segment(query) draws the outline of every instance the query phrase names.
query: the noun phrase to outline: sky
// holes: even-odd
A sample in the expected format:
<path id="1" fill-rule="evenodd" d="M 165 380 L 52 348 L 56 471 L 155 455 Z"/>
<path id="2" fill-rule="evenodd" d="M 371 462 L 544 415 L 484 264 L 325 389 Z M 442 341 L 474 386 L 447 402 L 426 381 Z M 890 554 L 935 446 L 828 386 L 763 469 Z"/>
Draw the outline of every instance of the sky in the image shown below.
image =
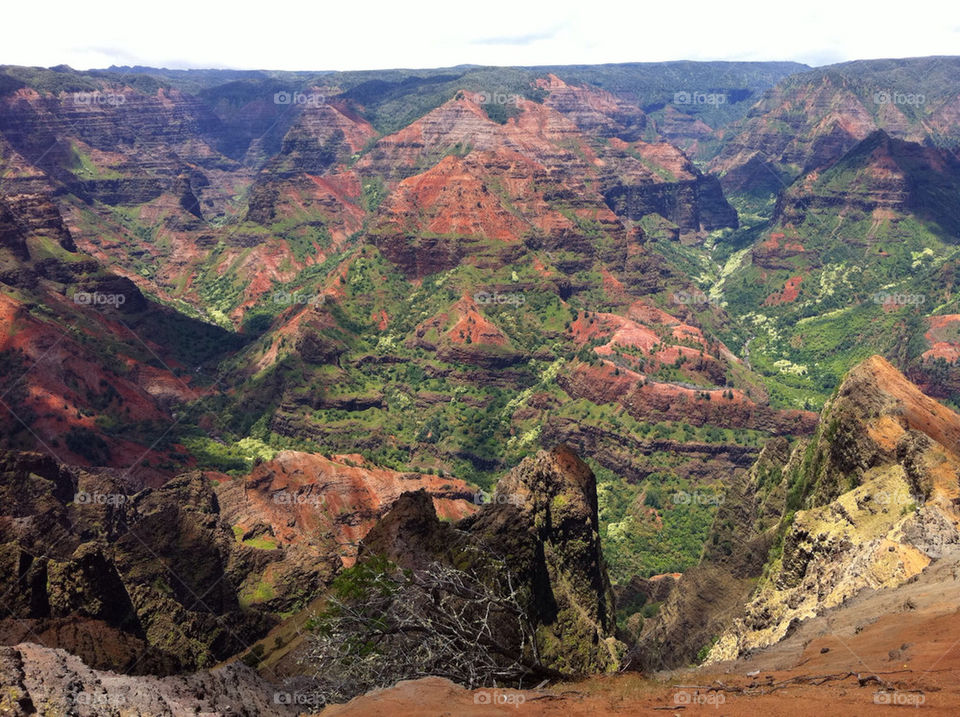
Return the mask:
<path id="1" fill-rule="evenodd" d="M 10 0 L 3 9 L 4 34 L 0 50 L 0 64 L 51 66 L 64 63 L 81 70 L 118 65 L 144 65 L 173 68 L 222 68 L 292 70 L 345 70 L 443 67 L 461 64 L 506 65 L 584 64 L 678 60 L 794 60 L 815 66 L 854 59 L 960 54 L 960 2 L 945 0 L 913 0 L 895 5 L 887 0 L 806 0 L 801 3 L 742 0 L 645 3 L 641 0 L 558 0 L 548 3 L 513 0 L 441 1 L 435 0 L 316 2 L 289 0 L 214 2 L 202 0 L 168 0 L 143 6 L 131 1 L 99 0 L 88 2 Z"/>

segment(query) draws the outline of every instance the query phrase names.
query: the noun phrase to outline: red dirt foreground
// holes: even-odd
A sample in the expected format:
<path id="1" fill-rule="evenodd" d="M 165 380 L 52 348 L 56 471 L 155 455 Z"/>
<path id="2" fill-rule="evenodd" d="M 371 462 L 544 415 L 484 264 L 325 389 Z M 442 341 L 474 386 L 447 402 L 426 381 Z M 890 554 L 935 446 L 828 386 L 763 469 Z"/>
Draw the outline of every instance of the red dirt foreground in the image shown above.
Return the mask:
<path id="1" fill-rule="evenodd" d="M 819 637 L 791 657 L 791 666 L 765 670 L 762 661 L 734 663 L 728 670 L 688 671 L 650 678 L 637 674 L 606 676 L 534 690 L 490 689 L 467 690 L 437 676 L 403 683 L 356 698 L 345 705 L 331 705 L 320 713 L 324 717 L 356 717 L 374 715 L 397 717 L 485 717 L 490 715 L 587 717 L 597 715 L 719 715 L 734 717 L 813 715 L 954 715 L 960 714 L 960 623 L 955 609 L 947 612 L 930 609 L 907 614 L 886 615 L 856 634 L 841 633 Z"/>
<path id="2" fill-rule="evenodd" d="M 468 690 L 436 676 L 402 683 L 358 697 L 344 705 L 330 705 L 320 713 L 323 717 L 357 717 L 361 715 L 482 717 L 493 715 L 585 717 L 596 715 L 711 715 L 733 717 L 920 715 L 960 715 L 960 546 L 950 546 L 939 559 L 911 581 L 891 590 L 867 591 L 798 625 L 784 640 L 737 660 L 655 674 L 623 673 L 523 690 L 499 689 Z M 885 369 L 882 361 L 871 361 L 863 368 L 868 375 Z"/>

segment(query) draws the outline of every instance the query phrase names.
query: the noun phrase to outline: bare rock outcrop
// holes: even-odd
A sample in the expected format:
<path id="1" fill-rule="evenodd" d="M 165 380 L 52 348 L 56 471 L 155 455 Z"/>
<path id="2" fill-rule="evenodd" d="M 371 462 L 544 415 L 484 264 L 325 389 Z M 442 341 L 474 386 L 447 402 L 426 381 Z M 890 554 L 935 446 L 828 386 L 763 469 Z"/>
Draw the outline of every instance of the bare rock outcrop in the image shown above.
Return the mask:
<path id="1" fill-rule="evenodd" d="M 252 669 L 239 662 L 187 675 L 163 677 L 133 676 L 90 668 L 77 657 L 64 651 L 23 642 L 14 646 L 0 647 L 0 712 L 15 717 L 37 714 L 68 714 L 80 717 L 116 717 L 133 714 L 172 717 L 201 714 L 217 717 L 229 715 L 278 717 L 299 714 L 302 708 L 294 702 L 288 689 L 269 684 Z"/>
<path id="2" fill-rule="evenodd" d="M 486 570 L 499 560 L 522 585 L 527 596 L 526 612 L 536 628 L 540 658 L 551 669 L 577 674 L 617 669 L 624 647 L 615 638 L 614 599 L 602 555 L 598 527 L 596 483 L 591 471 L 570 448 L 562 445 L 528 458 L 499 482 L 489 502 L 478 513 L 452 525 L 439 522 L 425 493 L 406 494 L 364 540 L 360 560 L 373 555 L 382 555 L 404 567 L 416 569 L 432 561 L 461 566 L 466 556 L 484 555 L 477 569 Z"/>

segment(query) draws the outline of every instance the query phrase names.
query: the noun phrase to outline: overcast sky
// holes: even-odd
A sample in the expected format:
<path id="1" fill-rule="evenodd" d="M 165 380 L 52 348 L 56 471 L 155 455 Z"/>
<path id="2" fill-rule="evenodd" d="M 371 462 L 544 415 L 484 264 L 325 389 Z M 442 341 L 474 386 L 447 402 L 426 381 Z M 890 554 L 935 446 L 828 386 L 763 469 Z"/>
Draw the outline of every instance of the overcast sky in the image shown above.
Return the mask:
<path id="1" fill-rule="evenodd" d="M 215 3 L 203 0 L 175 0 L 146 4 L 120 0 L 69 1 L 9 0 L 2 11 L 5 30 L 0 48 L 0 63 L 48 66 L 64 63 L 79 69 L 135 64 L 174 68 L 223 67 L 247 69 L 328 70 L 441 67 L 459 64 L 526 65 L 678 60 L 792 60 L 818 65 L 853 59 L 960 53 L 960 2 L 919 0 L 894 4 L 886 0 L 850 3 L 843 0 L 808 0 L 791 3 L 750 0 L 646 2 L 642 0 L 582 0 L 533 3 L 522 0 L 393 1 L 317 0 Z"/>

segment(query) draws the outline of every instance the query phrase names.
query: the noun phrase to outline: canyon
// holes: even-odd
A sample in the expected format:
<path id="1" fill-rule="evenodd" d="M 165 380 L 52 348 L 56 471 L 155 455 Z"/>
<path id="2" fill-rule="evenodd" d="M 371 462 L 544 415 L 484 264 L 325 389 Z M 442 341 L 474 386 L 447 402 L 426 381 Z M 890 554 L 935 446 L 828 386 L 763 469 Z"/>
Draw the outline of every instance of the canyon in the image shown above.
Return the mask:
<path id="1" fill-rule="evenodd" d="M 813 69 L 792 63 L 682 63 L 310 73 L 0 67 L 0 596 L 0 709 L 9 713 L 302 714 L 336 714 L 451 709 L 497 715 L 490 690 L 534 713 L 625 712 L 723 700 L 731 713 L 793 714 L 778 690 L 798 691 L 805 705 L 843 704 L 852 713 L 922 695 L 931 710 L 949 710 L 957 655 L 942 637 L 954 635 L 960 488 L 960 248 L 960 120 L 955 57 L 850 62 Z M 368 639 L 371 628 L 382 646 L 323 683 L 315 666 Z M 381 605 L 397 633 L 382 634 L 363 609 Z M 890 665 L 842 658 L 846 643 Z M 472 648 L 462 641 L 464 627 L 482 627 Z M 693 90 L 725 101 L 691 104 Z"/>

